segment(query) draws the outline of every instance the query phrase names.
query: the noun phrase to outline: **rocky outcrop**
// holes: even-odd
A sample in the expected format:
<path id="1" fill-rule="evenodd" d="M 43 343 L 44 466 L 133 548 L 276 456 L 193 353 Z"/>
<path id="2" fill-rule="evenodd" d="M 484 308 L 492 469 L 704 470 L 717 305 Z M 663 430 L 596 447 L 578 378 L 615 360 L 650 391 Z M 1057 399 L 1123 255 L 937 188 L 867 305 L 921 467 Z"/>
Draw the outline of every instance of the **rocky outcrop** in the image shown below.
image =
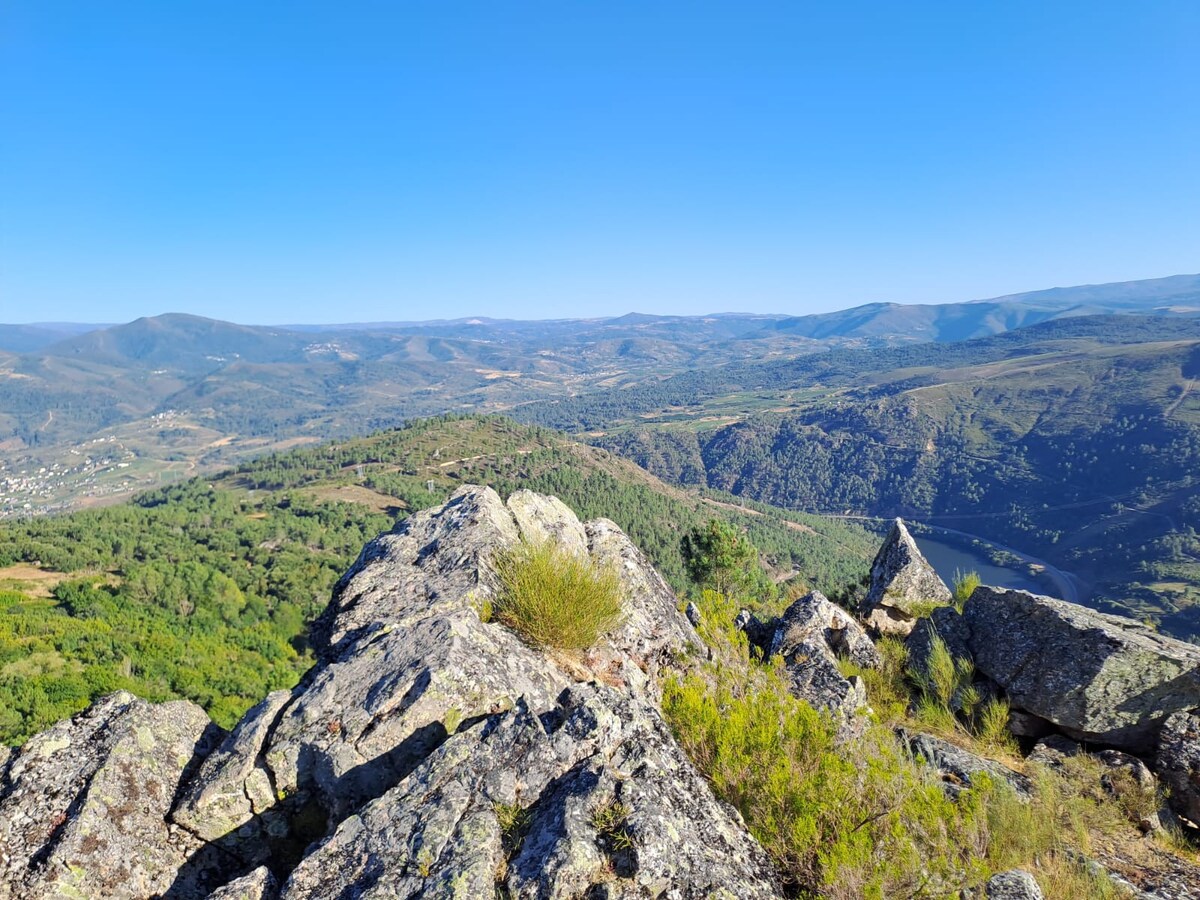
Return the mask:
<path id="1" fill-rule="evenodd" d="M 14 756 L 0 786 L 0 898 L 57 897 L 144 898 L 167 893 L 182 900 L 204 898 L 220 876 L 199 866 L 183 871 L 185 862 L 201 849 L 201 842 L 184 830 L 167 824 L 166 818 L 180 785 L 220 735 L 200 708 L 186 701 L 152 705 L 123 692 L 109 696 L 85 712 L 30 739 Z"/>
<path id="2" fill-rule="evenodd" d="M 191 703 L 153 705 L 119 694 L 28 742 L 7 764 L 0 758 L 0 897 L 60 896 L 151 897 L 173 900 L 414 896 L 517 897 L 781 896 L 768 860 L 733 810 L 719 803 L 671 737 L 658 709 L 658 670 L 700 643 L 673 593 L 618 527 L 604 519 L 584 524 L 556 499 L 519 491 L 506 503 L 488 488 L 466 487 L 439 508 L 416 514 L 369 544 L 336 587 L 331 603 L 311 630 L 317 665 L 294 690 L 272 693 L 225 736 Z M 498 588 L 493 559 L 520 540 L 551 541 L 618 573 L 624 607 L 621 623 L 587 652 L 570 654 L 533 648 L 486 615 Z"/>
<path id="3" fill-rule="evenodd" d="M 777 622 L 769 647 L 769 656 L 779 656 L 783 661 L 792 693 L 816 707 L 833 713 L 845 723 L 866 706 L 867 699 L 863 682 L 857 676 L 844 677 L 837 666 L 839 655 L 864 668 L 876 668 L 881 662 L 878 651 L 863 629 L 854 619 L 819 592 L 814 591 L 795 601 Z"/>
<path id="4" fill-rule="evenodd" d="M 524 702 L 451 737 L 399 785 L 346 820 L 299 864 L 283 890 L 283 900 L 314 900 L 340 896 L 583 897 L 721 896 L 754 898 L 779 896 L 768 860 L 734 816 L 720 806 L 683 755 L 653 708 L 625 693 L 602 685 L 571 688 L 558 708 L 536 716 Z"/>
<path id="5" fill-rule="evenodd" d="M 979 587 L 966 602 L 963 617 L 968 633 L 968 645 L 977 669 L 999 684 L 1014 706 L 1048 720 L 1069 736 L 1139 753 L 1153 752 L 1161 724 L 1173 713 L 1200 708 L 1200 647 L 1164 637 L 1132 619 L 1099 613 L 1074 604 L 1021 591 Z"/>
<path id="6" fill-rule="evenodd" d="M 1169 789 L 1169 803 L 1172 811 L 1200 827 L 1200 717 L 1194 714 L 1176 713 L 1166 720 L 1160 734 L 1156 757 L 1156 766 L 1159 774 Z"/>
<path id="7" fill-rule="evenodd" d="M 986 900 L 1043 900 L 1043 894 L 1035 879 L 1027 872 L 1020 870 L 1010 870 L 993 876 L 986 885 Z"/>
<path id="8" fill-rule="evenodd" d="M 673 593 L 623 533 L 606 519 L 584 525 L 558 500 L 519 490 L 505 505 L 491 489 L 464 488 L 439 509 L 418 513 L 370 544 L 336 587 L 332 602 L 312 631 L 320 665 L 289 697 L 274 697 L 255 710 L 204 767 L 175 814 L 175 820 L 224 845 L 250 863 L 262 862 L 262 854 L 286 852 L 283 843 L 311 840 L 366 801 L 389 790 L 459 726 L 511 707 L 519 697 L 536 710 L 553 708 L 557 696 L 577 678 L 595 677 L 639 691 L 653 690 L 653 673 L 669 655 L 697 640 L 688 622 L 677 612 Z M 501 625 L 484 623 L 480 617 L 497 589 L 491 558 L 523 537 L 532 541 L 552 540 L 619 572 L 624 596 L 623 624 L 583 659 L 556 666 Z M 287 834 L 288 822 L 305 822 L 303 834 Z"/>
<path id="9" fill-rule="evenodd" d="M 1019 797 L 1028 798 L 1033 791 L 1028 778 L 994 761 L 982 758 L 943 739 L 927 734 L 898 729 L 897 736 L 912 756 L 934 769 L 940 776 L 945 791 L 952 799 L 974 782 L 981 775 L 985 775 L 995 783 L 1007 783 Z"/>
<path id="10" fill-rule="evenodd" d="M 917 618 L 932 606 L 951 604 L 953 595 L 925 558 L 901 519 L 897 519 L 872 564 L 870 586 L 861 611 L 868 625 L 881 634 L 905 635 L 912 631 Z"/>

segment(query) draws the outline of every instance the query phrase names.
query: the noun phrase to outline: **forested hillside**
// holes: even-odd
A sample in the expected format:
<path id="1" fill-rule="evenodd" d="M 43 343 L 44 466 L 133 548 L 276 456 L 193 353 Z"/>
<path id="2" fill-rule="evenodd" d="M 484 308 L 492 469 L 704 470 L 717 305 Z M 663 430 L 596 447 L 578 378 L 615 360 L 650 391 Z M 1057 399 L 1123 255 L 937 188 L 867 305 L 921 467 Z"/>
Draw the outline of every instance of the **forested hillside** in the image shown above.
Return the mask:
<path id="1" fill-rule="evenodd" d="M 587 518 L 606 516 L 625 529 L 669 578 L 682 586 L 684 576 L 680 535 L 716 516 L 732 521 L 760 547 L 777 578 L 793 577 L 795 591 L 814 586 L 830 591 L 862 577 L 876 540 L 856 526 L 698 497 L 666 486 L 637 467 L 598 449 L 572 443 L 551 432 L 489 418 L 440 418 L 362 439 L 269 456 L 212 479 L 196 478 L 111 508 L 6 523 L 0 532 L 0 741 L 12 743 L 85 706 L 90 699 L 121 687 L 155 700 L 184 696 L 201 704 L 219 724 L 230 725 L 268 690 L 293 685 L 312 662 L 305 638 L 306 623 L 327 603 L 332 585 L 368 540 L 410 510 L 441 502 L 462 482 L 488 483 L 504 494 L 522 486 L 556 494 Z"/>
<path id="2" fill-rule="evenodd" d="M 1087 333 L 1099 340 L 1154 333 L 1166 339 L 1188 325 L 1171 324 L 1200 314 L 1200 276 L 1178 276 L 1141 282 L 1073 288 L 989 301 L 917 306 L 884 303 L 810 316 L 731 314 L 700 316 L 627 315 L 614 318 L 513 321 L 487 319 L 336 326 L 250 327 L 183 314 L 165 314 L 114 326 L 61 325 L 45 328 L 0 325 L 0 517 L 36 514 L 122 497 L 190 475 L 217 470 L 265 452 L 354 435 L 416 417 L 449 413 L 494 413 L 553 398 L 564 405 L 523 412 L 530 422 L 568 428 L 602 426 L 613 416 L 720 397 L 736 382 L 746 392 L 777 390 L 780 385 L 814 377 L 826 382 L 884 365 L 955 365 L 959 350 L 939 351 L 936 343 L 1018 330 L 1016 339 L 972 346 L 970 353 L 1001 353 L 1029 344 L 1025 333 L 1044 341 Z M 1077 323 L 1085 312 L 1123 312 L 1119 324 Z M 878 356 L 878 349 L 908 345 L 912 356 Z M 620 402 L 601 392 L 621 388 Z M 858 348 L 847 355 L 823 350 Z"/>
<path id="3" fill-rule="evenodd" d="M 1098 605 L 1152 618 L 1182 637 L 1200 635 L 1200 506 L 1196 480 L 1200 467 L 1200 323 L 1189 320 L 1090 317 L 1062 320 L 976 341 L 863 351 L 836 351 L 796 361 L 716 369 L 641 387 L 534 405 L 518 411 L 525 418 L 590 431 L 593 442 L 636 460 L 660 476 L 685 484 L 699 484 L 789 508 L 845 515 L 906 516 L 991 539 L 1041 557 L 1079 576 L 1084 590 Z"/>

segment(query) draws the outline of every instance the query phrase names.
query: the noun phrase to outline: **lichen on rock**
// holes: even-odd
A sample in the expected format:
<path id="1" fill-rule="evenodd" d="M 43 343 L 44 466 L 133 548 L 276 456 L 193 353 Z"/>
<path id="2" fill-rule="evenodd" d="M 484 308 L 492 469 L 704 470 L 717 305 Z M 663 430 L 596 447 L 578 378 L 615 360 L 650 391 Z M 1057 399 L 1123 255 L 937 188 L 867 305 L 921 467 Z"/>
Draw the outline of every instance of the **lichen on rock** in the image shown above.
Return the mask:
<path id="1" fill-rule="evenodd" d="M 868 626 L 881 634 L 908 635 L 920 615 L 939 605 L 949 605 L 953 599 L 952 593 L 925 558 L 902 520 L 897 518 L 872 563 L 870 587 L 861 609 Z"/>

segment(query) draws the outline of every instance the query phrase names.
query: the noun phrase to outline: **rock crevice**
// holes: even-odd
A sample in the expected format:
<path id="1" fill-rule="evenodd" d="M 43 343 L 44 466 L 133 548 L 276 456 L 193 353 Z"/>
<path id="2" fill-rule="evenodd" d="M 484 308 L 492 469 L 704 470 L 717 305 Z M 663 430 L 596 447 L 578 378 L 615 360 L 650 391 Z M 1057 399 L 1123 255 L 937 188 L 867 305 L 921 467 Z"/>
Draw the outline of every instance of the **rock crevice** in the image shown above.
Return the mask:
<path id="1" fill-rule="evenodd" d="M 33 739 L 0 765 L 0 898 L 71 896 L 206 898 L 488 896 L 501 887 L 515 897 L 781 896 L 771 865 L 736 813 L 719 802 L 671 737 L 658 709 L 658 672 L 699 640 L 669 587 L 616 525 L 604 519 L 582 524 L 559 500 L 519 490 L 505 503 L 492 489 L 470 486 L 459 490 L 443 506 L 415 514 L 364 547 L 311 631 L 318 662 L 295 689 L 269 694 L 227 735 L 216 731 L 201 710 L 189 703 L 150 704 L 118 694 Z M 623 596 L 623 619 L 596 646 L 577 656 L 542 652 L 481 615 L 499 587 L 491 560 L 521 540 L 555 543 L 617 572 Z"/>

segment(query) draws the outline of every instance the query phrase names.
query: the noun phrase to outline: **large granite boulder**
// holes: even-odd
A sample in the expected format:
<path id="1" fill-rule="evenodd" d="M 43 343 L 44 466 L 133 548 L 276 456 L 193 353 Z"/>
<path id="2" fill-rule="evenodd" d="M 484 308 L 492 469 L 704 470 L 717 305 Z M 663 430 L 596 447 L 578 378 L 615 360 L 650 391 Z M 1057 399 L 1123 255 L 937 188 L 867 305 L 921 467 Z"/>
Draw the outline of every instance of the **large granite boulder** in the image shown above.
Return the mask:
<path id="1" fill-rule="evenodd" d="M 1200 647 L 1162 636 L 1133 619 L 1103 614 L 1074 604 L 1021 591 L 978 587 L 966 603 L 963 619 L 969 634 L 968 643 L 976 668 L 1001 686 L 1014 706 L 1049 720 L 1069 736 L 1138 753 L 1153 752 L 1161 725 L 1172 713 L 1200 708 Z"/>
<path id="2" fill-rule="evenodd" d="M 878 651 L 863 629 L 854 619 L 819 592 L 814 591 L 794 601 L 777 623 L 769 646 L 769 655 L 780 657 L 783 661 L 792 693 L 815 707 L 832 713 L 846 724 L 867 704 L 865 688 L 859 677 L 844 677 L 837 664 L 839 655 L 864 668 L 876 668 L 881 661 Z"/>
<path id="3" fill-rule="evenodd" d="M 598 677 L 633 691 L 654 691 L 653 673 L 671 654 L 699 641 L 667 585 L 618 527 L 604 519 L 585 525 L 559 500 L 519 490 L 505 504 L 491 488 L 463 487 L 442 507 L 417 513 L 366 546 L 358 560 L 336 586 L 331 604 L 312 629 L 319 665 L 289 696 L 274 695 L 251 712 L 192 782 L 173 818 L 252 864 L 319 836 L 355 809 L 391 788 L 460 726 L 511 707 L 519 696 L 534 710 L 552 709 L 559 694 L 576 680 Z M 622 624 L 581 659 L 562 658 L 557 666 L 502 625 L 480 618 L 498 588 L 492 559 L 522 538 L 535 542 L 549 540 L 617 571 L 623 590 Z"/>
<path id="4" fill-rule="evenodd" d="M 918 617 L 932 606 L 950 604 L 953 599 L 952 593 L 925 558 L 902 520 L 898 517 L 872 563 L 870 587 L 861 611 L 869 626 L 882 634 L 906 635 L 911 631 Z"/>
<path id="5" fill-rule="evenodd" d="M 522 699 L 509 711 L 487 718 L 448 740 L 401 783 L 347 819 L 300 863 L 282 890 L 282 900 L 318 900 L 329 897 L 395 898 L 438 897 L 706 897 L 773 898 L 783 896 L 764 852 L 747 834 L 737 814 L 718 802 L 680 750 L 654 708 L 635 696 L 602 685 L 571 688 L 557 708 L 536 716 Z"/>
<path id="6" fill-rule="evenodd" d="M 65 897 L 145 898 L 169 892 L 178 900 L 203 899 L 214 884 L 201 866 L 183 867 L 202 845 L 194 836 L 167 823 L 166 817 L 180 784 L 221 735 L 200 708 L 186 701 L 152 705 L 126 692 L 104 697 L 85 712 L 34 737 L 13 755 L 0 786 L 0 898 Z"/>
<path id="7" fill-rule="evenodd" d="M 1186 713 L 1177 713 L 1168 717 L 1162 728 L 1157 749 L 1156 766 L 1159 775 L 1169 788 L 1168 800 L 1172 811 L 1200 827 L 1200 716 Z"/>

